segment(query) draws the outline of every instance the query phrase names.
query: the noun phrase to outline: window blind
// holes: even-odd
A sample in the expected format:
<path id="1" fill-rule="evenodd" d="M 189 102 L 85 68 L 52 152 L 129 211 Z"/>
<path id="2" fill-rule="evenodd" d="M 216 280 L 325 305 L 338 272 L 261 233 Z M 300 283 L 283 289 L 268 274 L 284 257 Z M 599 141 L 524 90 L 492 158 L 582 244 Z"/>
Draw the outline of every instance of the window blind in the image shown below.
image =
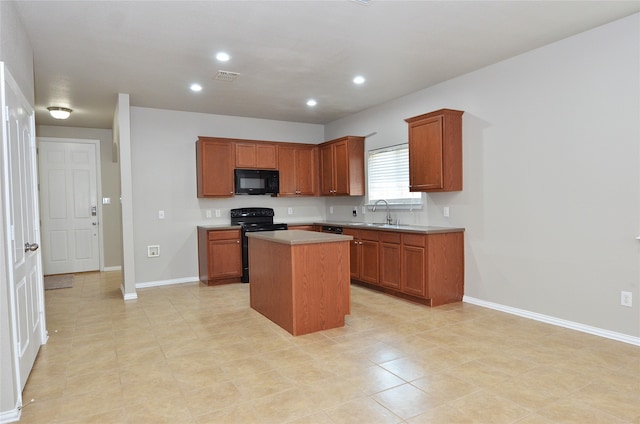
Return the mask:
<path id="1" fill-rule="evenodd" d="M 421 193 L 411 193 L 409 190 L 409 171 L 408 144 L 401 144 L 393 146 L 368 151 L 368 189 L 369 203 L 374 203 L 376 200 L 383 199 L 387 200 L 390 204 L 421 204 Z"/>

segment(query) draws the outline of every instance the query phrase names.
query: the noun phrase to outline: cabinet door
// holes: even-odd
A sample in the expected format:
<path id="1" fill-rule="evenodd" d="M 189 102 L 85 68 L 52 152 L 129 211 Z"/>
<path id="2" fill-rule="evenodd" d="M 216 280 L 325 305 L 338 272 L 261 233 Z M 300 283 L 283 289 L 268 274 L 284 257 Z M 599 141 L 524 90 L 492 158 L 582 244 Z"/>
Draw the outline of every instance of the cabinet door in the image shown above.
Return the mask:
<path id="1" fill-rule="evenodd" d="M 416 191 L 437 190 L 443 188 L 443 116 L 436 116 L 424 120 L 409 124 L 409 157 L 410 179 L 410 191 Z"/>
<path id="2" fill-rule="evenodd" d="M 276 145 L 270 144 L 256 144 L 256 169 L 277 169 L 277 149 Z"/>
<path id="3" fill-rule="evenodd" d="M 428 298 L 426 279 L 426 250 L 424 247 L 403 245 L 402 250 L 402 285 L 401 290 L 408 294 Z"/>
<path id="4" fill-rule="evenodd" d="M 348 195 L 350 191 L 349 156 L 347 141 L 344 141 L 333 144 L 333 157 L 334 193 L 332 194 L 341 195 Z"/>
<path id="5" fill-rule="evenodd" d="M 312 196 L 317 195 L 317 175 L 318 171 L 317 166 L 317 148 L 309 147 L 300 147 L 295 150 L 295 166 L 296 172 L 297 194 L 301 195 Z"/>
<path id="6" fill-rule="evenodd" d="M 379 280 L 378 276 L 379 270 L 379 243 L 376 241 L 361 240 L 359 246 L 361 251 L 360 255 L 360 280 L 374 284 L 379 284 Z"/>
<path id="7" fill-rule="evenodd" d="M 350 241 L 350 272 L 351 278 L 355 279 L 359 279 L 360 275 L 359 273 L 360 265 L 360 252 L 358 236 L 358 230 L 354 230 L 345 228 L 343 231 L 343 235 L 348 235 L 353 237 L 353 240 Z"/>
<path id="8" fill-rule="evenodd" d="M 283 196 L 288 195 L 293 195 L 297 194 L 297 177 L 295 160 L 296 156 L 296 148 L 292 146 L 281 146 L 278 148 L 279 176 L 279 195 Z"/>
<path id="9" fill-rule="evenodd" d="M 380 243 L 380 283 L 382 286 L 400 290 L 401 286 L 401 245 L 393 243 Z"/>
<path id="10" fill-rule="evenodd" d="M 276 145 L 267 143 L 235 142 L 235 152 L 236 156 L 235 163 L 236 168 L 265 169 L 277 169 Z"/>
<path id="11" fill-rule="evenodd" d="M 235 142 L 235 168 L 256 168 L 256 154 L 255 145 L 252 143 L 243 143 Z"/>
<path id="12" fill-rule="evenodd" d="M 240 277 L 242 273 L 241 244 L 239 239 L 231 240 L 210 240 L 208 245 L 209 265 L 209 279 L 215 279 L 236 277 Z"/>
<path id="13" fill-rule="evenodd" d="M 334 195 L 334 175 L 333 166 L 334 168 L 333 150 L 332 145 L 328 145 L 320 148 L 321 176 L 321 195 Z"/>
<path id="14" fill-rule="evenodd" d="M 233 143 L 222 141 L 206 141 L 200 140 L 196 143 L 197 187 L 198 197 L 233 197 L 233 182 L 234 155 Z"/>

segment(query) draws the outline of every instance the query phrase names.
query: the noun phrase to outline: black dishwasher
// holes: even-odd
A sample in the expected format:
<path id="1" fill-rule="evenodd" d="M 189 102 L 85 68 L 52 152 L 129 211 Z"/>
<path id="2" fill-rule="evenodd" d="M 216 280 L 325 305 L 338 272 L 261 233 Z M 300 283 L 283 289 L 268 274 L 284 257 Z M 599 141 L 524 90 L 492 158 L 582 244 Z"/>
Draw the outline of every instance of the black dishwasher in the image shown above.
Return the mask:
<path id="1" fill-rule="evenodd" d="M 343 234 L 343 227 L 331 225 L 323 225 L 321 228 L 321 232 L 337 234 Z"/>

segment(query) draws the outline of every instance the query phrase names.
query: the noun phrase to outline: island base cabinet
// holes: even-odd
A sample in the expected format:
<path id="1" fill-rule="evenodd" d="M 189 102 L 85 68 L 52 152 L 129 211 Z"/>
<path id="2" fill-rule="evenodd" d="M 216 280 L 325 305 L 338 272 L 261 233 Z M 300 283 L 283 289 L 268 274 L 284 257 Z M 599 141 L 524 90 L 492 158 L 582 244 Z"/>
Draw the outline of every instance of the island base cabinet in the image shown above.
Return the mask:
<path id="1" fill-rule="evenodd" d="M 349 258 L 349 241 L 339 242 L 290 245 L 249 238 L 251 279 L 250 286 L 250 306 L 257 311 L 290 333 L 295 336 L 344 326 L 344 316 L 350 313 Z"/>

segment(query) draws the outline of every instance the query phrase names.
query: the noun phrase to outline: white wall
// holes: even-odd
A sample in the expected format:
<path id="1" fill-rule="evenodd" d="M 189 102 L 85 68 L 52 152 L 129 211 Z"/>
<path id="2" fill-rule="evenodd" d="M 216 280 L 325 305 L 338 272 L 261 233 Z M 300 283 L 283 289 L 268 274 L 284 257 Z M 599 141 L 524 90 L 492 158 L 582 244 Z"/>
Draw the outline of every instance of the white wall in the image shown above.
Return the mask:
<path id="1" fill-rule="evenodd" d="M 133 219 L 135 254 L 136 284 L 191 280 L 198 277 L 196 225 L 230 225 L 229 209 L 239 207 L 274 207 L 276 222 L 302 222 L 324 219 L 324 198 L 273 198 L 265 196 L 239 196 L 227 199 L 198 199 L 196 190 L 195 145 L 198 136 L 227 137 L 288 142 L 317 143 L 324 141 L 323 126 L 317 125 L 144 108 L 131 107 L 131 141 L 133 196 Z M 147 258 L 147 245 L 160 245 L 160 258 Z M 221 209 L 221 217 L 206 219 L 206 209 Z M 165 213 L 165 220 L 159 220 L 157 213 L 162 209 Z M 291 216 L 287 215 L 287 207 L 292 207 L 294 212 Z"/>
<path id="2" fill-rule="evenodd" d="M 429 194 L 427 209 L 411 219 L 433 225 L 465 226 L 465 295 L 478 299 L 636 337 L 640 337 L 640 243 L 634 239 L 640 231 L 640 14 L 632 16 L 578 35 L 332 123 L 326 126 L 325 135 L 330 138 L 347 133 L 361 134 L 378 133 L 367 141 L 367 149 L 400 143 L 407 140 L 407 126 L 403 119 L 445 107 L 463 110 L 464 188 L 463 192 Z M 620 307 L 621 290 L 633 292 L 634 308 Z M 447 219 L 442 217 L 442 206 L 450 206 L 451 216 Z"/>

